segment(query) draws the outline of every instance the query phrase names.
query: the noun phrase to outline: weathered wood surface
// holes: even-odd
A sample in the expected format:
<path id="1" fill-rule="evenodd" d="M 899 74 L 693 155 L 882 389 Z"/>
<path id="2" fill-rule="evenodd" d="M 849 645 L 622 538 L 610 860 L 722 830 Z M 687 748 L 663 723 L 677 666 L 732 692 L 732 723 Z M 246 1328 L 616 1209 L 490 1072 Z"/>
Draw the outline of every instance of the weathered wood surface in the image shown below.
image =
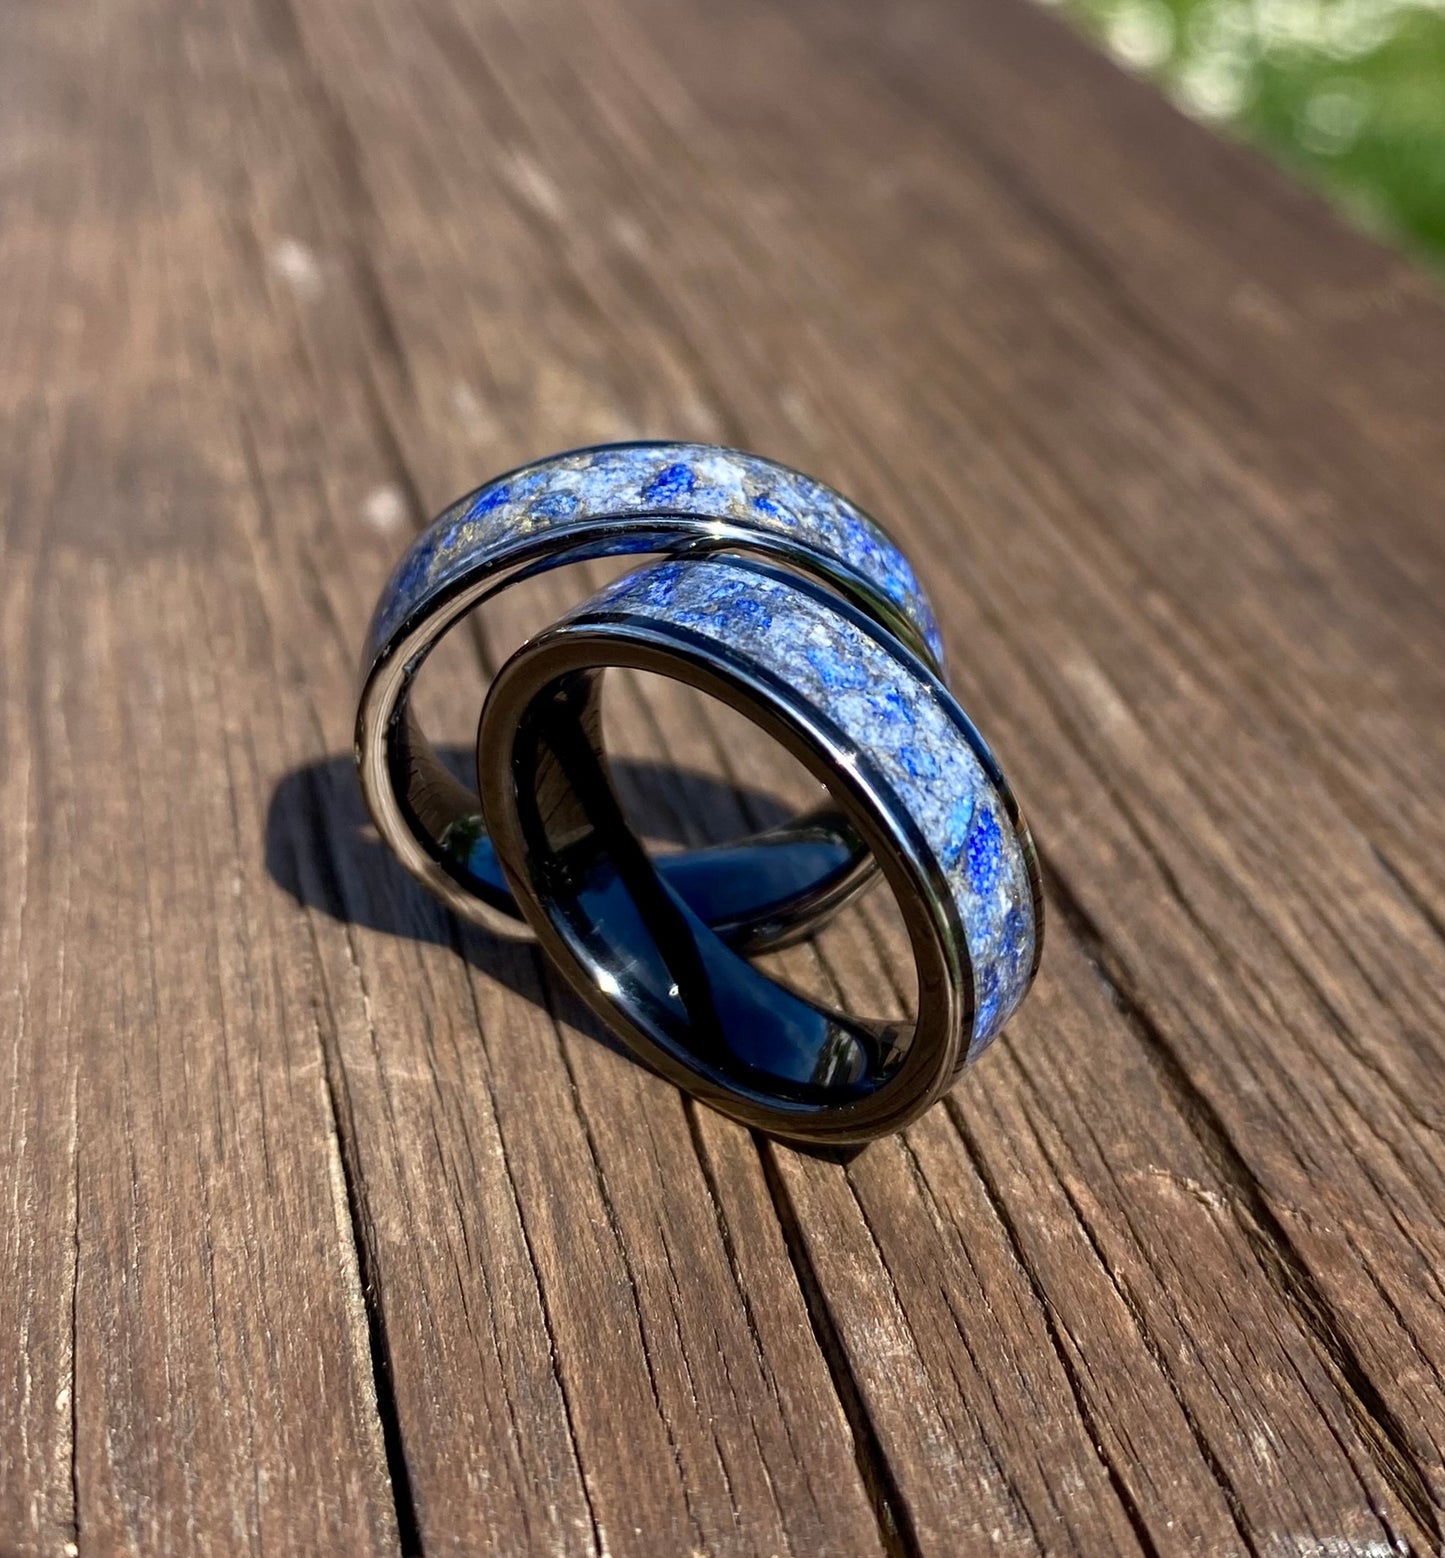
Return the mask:
<path id="1" fill-rule="evenodd" d="M 581 1 L 331 0 L 55 0 L 0 19 L 0 438 L 5 516 L 0 584 L 0 1003 L 0 1552 L 1374 1554 L 1439 1551 L 1445 1487 L 1445 805 L 1444 317 L 1432 288 L 1239 150 L 1211 140 L 1019 0 Z M 994 738 L 1036 823 L 1052 907 L 1050 950 L 1028 1010 L 944 1108 L 845 1164 L 760 1143 L 615 1054 L 531 953 L 451 923 L 367 836 L 348 762 L 355 654 L 374 593 L 411 525 L 490 472 L 556 446 L 665 434 L 743 443 L 818 472 L 883 514 L 915 552 L 943 614 L 963 699 Z M 650 685 L 619 726 L 663 831 L 731 824 L 786 778 L 763 743 L 740 748 L 700 703 Z M 895 1000 L 896 932 L 871 899 L 792 964 L 870 1010 Z M 432 705 L 462 741 L 504 634 L 492 632 L 433 676 Z M 748 778 L 743 793 L 667 779 L 668 764 Z M 579 581 L 554 579 L 534 610 L 575 597 Z"/>

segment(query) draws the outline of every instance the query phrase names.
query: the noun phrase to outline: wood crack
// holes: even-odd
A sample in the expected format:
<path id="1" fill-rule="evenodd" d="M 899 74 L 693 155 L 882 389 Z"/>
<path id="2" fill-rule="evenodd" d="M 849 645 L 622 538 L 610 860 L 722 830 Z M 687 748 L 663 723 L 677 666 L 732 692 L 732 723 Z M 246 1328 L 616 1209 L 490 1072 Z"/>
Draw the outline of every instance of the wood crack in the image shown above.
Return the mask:
<path id="1" fill-rule="evenodd" d="M 1115 1494 L 1146 1558 L 1160 1558 L 1158 1545 L 1120 1467 L 1106 1449 L 1100 1428 L 1080 1380 L 1076 1365 L 1063 1341 L 1060 1325 L 1044 1287 L 1028 1259 L 1010 1209 L 952 1096 L 946 1100 L 949 1116 L 993 1212 L 1002 1227 L 1010 1249 L 1029 1286 L 1051 1344 L 1065 1376 L 1075 1408 Z M 915 1159 L 915 1170 L 922 1179 L 922 1172 Z"/>
<path id="2" fill-rule="evenodd" d="M 1432 1552 L 1441 1549 L 1442 1530 L 1436 1501 L 1409 1434 L 1372 1379 L 1325 1294 L 1211 1101 L 1198 1087 L 1143 1003 L 1129 993 L 1127 974 L 1082 904 L 1048 861 L 1042 863 L 1050 898 L 1079 942 L 1113 1002 L 1151 1062 L 1159 1080 L 1220 1178 L 1233 1188 L 1243 1214 L 1239 1222 L 1261 1266 L 1316 1347 L 1375 1461 L 1376 1469 L 1407 1512 L 1428 1536 Z M 1397 1543 L 1407 1539 L 1392 1531 Z"/>
<path id="3" fill-rule="evenodd" d="M 349 1110 L 343 1107 L 344 1080 L 338 1078 L 330 1044 L 324 1044 L 323 1078 L 332 1119 L 341 1147 L 340 1156 L 349 1222 L 366 1314 L 373 1383 L 401 1550 L 405 1558 L 420 1558 L 424 1552 L 392 1374 L 392 1354 L 387 1332 L 384 1302 L 374 1272 L 365 1214 L 353 1162 L 355 1127 L 346 1125 Z"/>
<path id="4" fill-rule="evenodd" d="M 1371 841 L 1371 847 L 1377 861 L 1393 885 L 1429 927 L 1436 937 L 1445 945 L 1445 921 L 1431 903 L 1424 897 L 1405 873 L 1400 870 L 1384 849 Z"/>
<path id="5" fill-rule="evenodd" d="M 81 1243 L 80 1235 L 81 1185 L 79 1138 L 78 1082 L 72 1085 L 73 1225 L 72 1267 L 70 1299 L 70 1380 L 69 1420 L 70 1442 L 69 1469 L 72 1509 L 72 1551 L 68 1558 L 77 1558 L 81 1551 L 82 1517 L 79 1460 L 79 1386 L 77 1366 L 79 1339 L 79 1309 L 78 1305 Z"/>
<path id="6" fill-rule="evenodd" d="M 603 1170 L 600 1152 L 583 1104 L 560 1017 L 554 1006 L 547 972 L 541 962 L 540 953 L 536 953 L 538 987 L 552 1022 L 562 1064 L 567 1076 L 571 1099 L 591 1160 L 595 1185 L 607 1219 L 617 1258 L 629 1290 L 642 1359 L 655 1410 L 675 1465 L 679 1489 L 688 1518 L 699 1542 L 705 1542 L 702 1525 L 693 1507 L 692 1492 L 672 1423 L 664 1405 L 646 1333 L 642 1297 L 620 1228 L 617 1211 Z"/>
<path id="7" fill-rule="evenodd" d="M 896 1477 L 867 1409 L 825 1295 L 776 1159 L 781 1148 L 761 1138 L 755 1138 L 768 1188 L 817 1343 L 852 1434 L 857 1465 L 874 1510 L 879 1536 L 888 1558 L 921 1558 L 924 1551 Z"/>
<path id="8" fill-rule="evenodd" d="M 587 1512 L 594 1554 L 599 1558 L 606 1558 L 608 1547 L 604 1529 L 593 1498 L 593 1492 L 583 1459 L 575 1406 L 561 1367 L 556 1328 L 542 1281 L 541 1267 L 509 1163 L 507 1173 L 513 1206 L 529 1266 L 547 1342 L 549 1366 L 559 1394 L 581 1495 Z M 473 982 L 468 979 L 478 1034 L 485 1041 L 485 1025 Z M 501 1115 L 490 1073 L 487 1079 L 488 1101 L 500 1135 Z M 465 959 L 465 950 L 461 944 L 460 925 L 449 916 L 454 928 L 452 942 L 455 955 Z M 554 1015 L 552 1021 L 559 1046 L 561 1038 Z M 509 1392 L 508 1411 L 512 1410 Z"/>
<path id="9" fill-rule="evenodd" d="M 404 1558 L 422 1558 L 424 1551 L 417 1508 L 407 1461 L 399 1406 L 393 1382 L 393 1363 L 381 1286 L 375 1271 L 371 1229 L 356 1161 L 359 1148 L 343 1065 L 335 1049 L 336 1024 L 323 981 L 320 988 L 328 1019 L 320 1038 L 322 1076 L 343 1177 L 349 1227 L 365 1310 L 373 1386 L 400 1545 Z M 317 840 L 329 840 L 322 799 L 309 775 L 302 789 L 309 832 Z M 329 847 L 314 850 L 314 865 L 323 878 L 323 889 L 340 911 L 345 899 Z M 308 917 L 306 923 L 320 964 L 314 929 Z"/>

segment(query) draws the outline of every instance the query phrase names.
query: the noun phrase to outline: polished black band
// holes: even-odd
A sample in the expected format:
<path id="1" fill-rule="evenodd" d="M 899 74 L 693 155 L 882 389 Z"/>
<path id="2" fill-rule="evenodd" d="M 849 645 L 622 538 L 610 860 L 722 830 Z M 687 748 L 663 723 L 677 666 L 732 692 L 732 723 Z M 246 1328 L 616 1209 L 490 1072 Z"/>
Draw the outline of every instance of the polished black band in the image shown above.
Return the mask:
<path id="1" fill-rule="evenodd" d="M 558 566 L 600 557 L 652 553 L 748 552 L 769 555 L 849 597 L 936 665 L 942 655 L 936 624 L 905 558 L 874 522 L 830 488 L 757 456 L 702 445 L 638 444 L 574 451 L 510 473 L 454 504 L 408 550 L 384 591 L 368 638 L 357 724 L 357 765 L 369 809 L 381 835 L 408 869 L 459 912 L 496 930 L 520 929 L 515 904 L 498 866 L 479 797 L 446 769 L 414 718 L 409 701 L 413 680 L 428 654 L 458 620 L 512 584 Z M 804 933 L 864 883 L 872 867 L 851 830 L 838 831 L 836 812 L 823 811 L 749 839 L 670 857 L 662 868 L 675 887 L 720 934 L 739 946 L 776 945 Z"/>
<path id="2" fill-rule="evenodd" d="M 477 743 L 483 796 L 503 868 L 540 939 L 595 1011 L 653 1066 L 730 1114 L 778 1135 L 821 1142 L 859 1142 L 905 1123 L 947 1088 L 960 1064 L 978 1053 L 1020 1000 L 1037 965 L 1041 926 L 1037 875 L 1026 829 L 987 749 L 937 678 L 886 630 L 816 586 L 761 563 L 716 559 L 658 565 L 629 576 L 523 647 L 499 673 L 484 710 Z M 735 706 L 787 746 L 830 787 L 840 826 L 864 839 L 898 899 L 918 972 L 918 1008 L 915 1022 L 870 1021 L 821 1007 L 765 976 L 719 938 L 665 879 L 627 825 L 608 772 L 600 721 L 605 668 L 636 668 L 686 681 Z"/>

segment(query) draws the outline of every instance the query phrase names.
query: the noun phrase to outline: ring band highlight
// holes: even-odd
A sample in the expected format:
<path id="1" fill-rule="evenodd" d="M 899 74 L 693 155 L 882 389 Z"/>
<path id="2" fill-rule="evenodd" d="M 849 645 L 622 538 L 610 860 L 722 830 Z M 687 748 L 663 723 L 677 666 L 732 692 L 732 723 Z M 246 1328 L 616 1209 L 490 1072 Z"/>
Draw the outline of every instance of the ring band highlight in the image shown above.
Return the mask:
<path id="1" fill-rule="evenodd" d="M 385 586 L 367 637 L 356 726 L 356 760 L 364 796 L 378 831 L 404 866 L 457 912 L 494 930 L 515 935 L 523 926 L 493 849 L 485 805 L 442 764 L 414 717 L 409 700 L 415 677 L 430 651 L 461 618 L 512 584 L 562 565 L 611 556 L 732 554 L 771 558 L 800 577 L 819 582 L 910 647 L 940 675 L 943 656 L 938 625 L 908 561 L 877 523 L 833 490 L 781 465 L 747 453 L 697 444 L 654 443 L 600 446 L 556 456 L 505 474 L 452 505 L 412 544 Z M 662 869 L 703 919 L 735 946 L 757 949 L 784 944 L 809 930 L 865 884 L 873 864 L 835 812 L 826 811 L 735 844 L 668 857 Z"/>
<path id="2" fill-rule="evenodd" d="M 478 771 L 484 808 L 511 891 L 540 940 L 591 1008 L 646 1062 L 687 1090 L 754 1127 L 791 1139 L 834 1144 L 857 1143 L 903 1126 L 943 1093 L 963 1065 L 977 1058 L 1023 999 L 1038 968 L 1043 926 L 1038 864 L 1029 831 L 994 757 L 931 665 L 875 616 L 816 582 L 762 559 L 707 555 L 651 564 L 614 583 L 518 650 L 493 681 L 478 728 Z M 762 974 L 715 932 L 669 882 L 629 829 L 610 781 L 602 738 L 602 693 L 608 667 L 632 667 L 690 683 L 734 706 L 787 746 L 828 786 L 842 818 L 871 851 L 897 898 L 918 970 L 918 1008 L 914 1022 L 874 1021 L 828 1010 Z"/>

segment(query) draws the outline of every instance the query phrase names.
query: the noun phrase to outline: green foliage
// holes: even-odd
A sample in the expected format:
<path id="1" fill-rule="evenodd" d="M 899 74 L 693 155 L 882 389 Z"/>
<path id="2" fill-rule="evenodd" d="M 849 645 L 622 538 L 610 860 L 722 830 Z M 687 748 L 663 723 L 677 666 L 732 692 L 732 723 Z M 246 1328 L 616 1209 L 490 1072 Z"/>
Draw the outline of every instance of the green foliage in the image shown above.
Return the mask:
<path id="1" fill-rule="evenodd" d="M 1127 67 L 1157 80 L 1194 116 L 1229 125 L 1323 188 L 1358 222 L 1445 265 L 1445 0 L 1059 0 L 1060 5 Z"/>

